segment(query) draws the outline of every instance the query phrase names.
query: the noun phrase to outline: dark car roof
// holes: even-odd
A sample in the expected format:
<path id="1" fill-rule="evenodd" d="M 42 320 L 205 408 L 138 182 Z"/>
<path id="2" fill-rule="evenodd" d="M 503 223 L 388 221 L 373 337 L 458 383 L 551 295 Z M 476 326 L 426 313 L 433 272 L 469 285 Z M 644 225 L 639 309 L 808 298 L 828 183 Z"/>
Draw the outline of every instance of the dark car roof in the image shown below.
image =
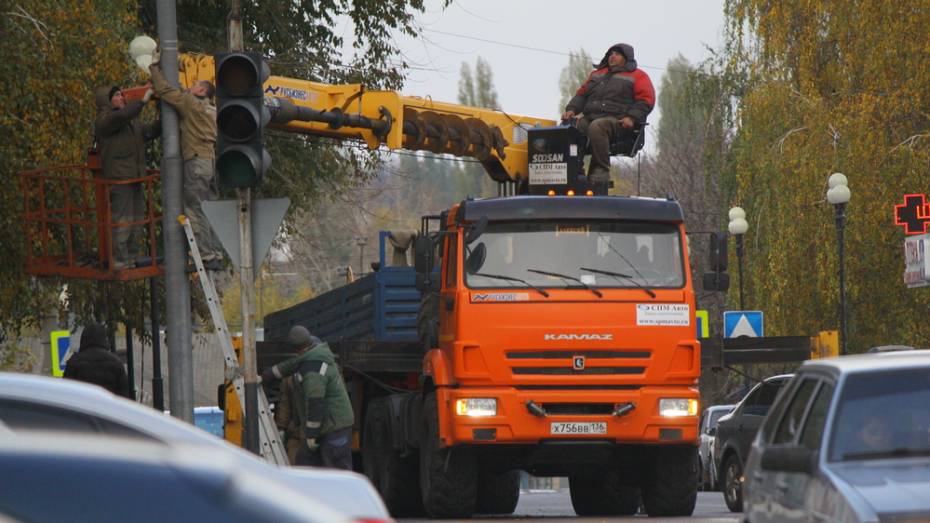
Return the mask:
<path id="1" fill-rule="evenodd" d="M 930 368 L 930 350 L 914 350 L 910 351 L 903 351 L 872 353 L 845 356 L 823 359 L 810 360 L 803 363 L 801 367 L 802 371 L 823 371 L 834 375 L 899 369 L 903 367 L 925 367 Z"/>

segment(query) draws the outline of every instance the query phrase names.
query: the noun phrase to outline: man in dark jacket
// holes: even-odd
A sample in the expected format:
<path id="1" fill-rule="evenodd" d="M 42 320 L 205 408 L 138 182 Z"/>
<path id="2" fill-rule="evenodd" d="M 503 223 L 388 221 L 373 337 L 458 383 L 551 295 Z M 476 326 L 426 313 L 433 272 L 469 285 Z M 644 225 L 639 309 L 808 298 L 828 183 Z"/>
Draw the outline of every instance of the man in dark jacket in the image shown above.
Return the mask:
<path id="1" fill-rule="evenodd" d="M 312 336 L 307 329 L 301 326 L 294 326 L 289 333 L 288 342 L 299 352 L 297 356 L 266 369 L 262 375 L 263 383 L 273 384 L 287 376 L 293 375 L 296 386 L 300 387 L 303 401 L 297 403 L 296 407 L 298 416 L 302 423 L 304 441 L 297 453 L 296 464 L 352 470 L 351 440 L 354 417 L 353 409 L 334 355 L 327 344 Z"/>
<path id="2" fill-rule="evenodd" d="M 144 142 L 160 135 L 160 121 L 144 126 L 138 118 L 145 104 L 152 99 L 153 91 L 149 89 L 141 101 L 126 101 L 118 86 L 104 86 L 96 89 L 95 98 L 98 113 L 94 123 L 94 135 L 100 152 L 104 179 L 116 181 L 143 177 L 147 175 Z M 112 224 L 144 220 L 146 211 L 141 184 L 112 184 L 109 192 Z M 117 226 L 112 227 L 112 250 L 114 257 L 114 269 L 121 269 L 129 266 L 131 235 L 139 226 Z"/>
<path id="3" fill-rule="evenodd" d="M 119 358 L 108 350 L 108 335 L 104 324 L 94 323 L 85 327 L 81 336 L 79 350 L 67 362 L 63 377 L 98 385 L 115 394 L 129 398 L 134 399 L 129 390 L 127 374 L 122 362 Z"/>
<path id="4" fill-rule="evenodd" d="M 181 150 L 184 162 L 184 185 L 183 212 L 189 219 L 198 244 L 204 265 L 207 270 L 222 270 L 222 247 L 202 210 L 201 202 L 218 198 L 215 179 L 214 151 L 217 134 L 216 116 L 217 112 L 212 100 L 215 89 L 211 82 L 203 80 L 196 82 L 188 89 L 183 91 L 168 84 L 160 65 L 160 53 L 157 49 L 153 54 L 153 61 L 150 70 L 156 95 L 175 109 L 180 117 Z"/>
<path id="5" fill-rule="evenodd" d="M 634 126 L 644 124 L 655 103 L 655 92 L 649 76 L 636 65 L 633 46 L 621 43 L 610 47 L 599 64 L 569 102 L 563 115 L 564 120 L 577 119 L 577 128 L 588 137 L 591 150 L 591 159 L 588 174 L 590 183 L 606 185 L 609 179 L 609 144 L 623 132 L 631 130 Z"/>

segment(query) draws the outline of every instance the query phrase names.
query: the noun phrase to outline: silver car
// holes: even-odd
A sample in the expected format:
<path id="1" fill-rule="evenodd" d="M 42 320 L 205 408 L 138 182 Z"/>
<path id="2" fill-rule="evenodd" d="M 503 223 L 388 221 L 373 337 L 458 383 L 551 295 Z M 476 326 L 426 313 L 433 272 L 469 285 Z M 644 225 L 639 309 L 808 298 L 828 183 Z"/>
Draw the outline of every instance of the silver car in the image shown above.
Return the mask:
<path id="1" fill-rule="evenodd" d="M 144 406 L 114 395 L 99 387 L 71 380 L 13 373 L 0 373 L 0 423 L 15 434 L 24 431 L 67 431 L 75 433 L 128 437 L 165 443 L 208 446 L 225 452 L 234 458 L 242 469 L 284 485 L 354 519 L 369 521 L 391 521 L 388 511 L 377 492 L 365 476 L 353 472 L 293 467 L 278 467 L 268 464 L 252 454 L 205 431 Z"/>
<path id="2" fill-rule="evenodd" d="M 700 434 L 699 453 L 699 472 L 698 479 L 700 488 L 704 490 L 718 490 L 716 469 L 714 465 L 714 442 L 718 420 L 733 410 L 734 405 L 717 405 L 709 407 L 702 413 L 699 425 Z"/>
<path id="3" fill-rule="evenodd" d="M 930 350 L 858 355 L 806 362 L 783 391 L 753 442 L 746 466 L 743 490 L 745 520 L 754 523 L 809 521 L 853 522 L 930 521 Z"/>

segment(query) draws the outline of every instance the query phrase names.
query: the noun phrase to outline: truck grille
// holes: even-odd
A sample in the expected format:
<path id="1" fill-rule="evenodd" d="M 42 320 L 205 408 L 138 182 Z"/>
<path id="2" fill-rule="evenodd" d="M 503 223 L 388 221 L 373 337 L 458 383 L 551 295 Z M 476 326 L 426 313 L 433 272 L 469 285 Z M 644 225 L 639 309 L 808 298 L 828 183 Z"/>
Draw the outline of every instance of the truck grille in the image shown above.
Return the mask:
<path id="1" fill-rule="evenodd" d="M 528 350 L 515 350 L 506 352 L 506 357 L 511 363 L 512 375 L 534 375 L 547 376 L 562 375 L 593 376 L 616 375 L 639 375 L 644 373 L 646 369 L 641 360 L 647 360 L 651 357 L 651 351 L 642 349 L 620 350 L 605 350 L 587 349 L 573 350 L 532 349 Z M 573 361 L 579 357 L 584 357 L 583 368 L 574 368 Z M 560 365 L 553 366 L 554 362 Z M 628 360 L 640 360 L 635 362 Z"/>
<path id="2" fill-rule="evenodd" d="M 542 407 L 549 415 L 611 415 L 614 409 L 614 404 L 610 403 L 543 403 Z"/>

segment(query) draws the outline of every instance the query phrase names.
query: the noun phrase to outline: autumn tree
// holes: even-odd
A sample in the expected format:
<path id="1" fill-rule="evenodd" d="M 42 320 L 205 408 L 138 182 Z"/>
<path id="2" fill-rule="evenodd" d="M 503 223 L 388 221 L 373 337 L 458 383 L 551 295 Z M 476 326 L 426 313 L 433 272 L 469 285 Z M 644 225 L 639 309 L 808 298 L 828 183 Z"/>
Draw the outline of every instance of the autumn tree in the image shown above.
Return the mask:
<path id="1" fill-rule="evenodd" d="M 731 152 L 734 200 L 746 209 L 751 227 L 746 239 L 753 252 L 748 264 L 754 305 L 766 312 L 766 334 L 811 334 L 821 329 L 837 329 L 838 265 L 832 206 L 824 201 L 827 177 L 834 172 L 846 173 L 853 195 L 847 209 L 846 256 L 849 350 L 857 353 L 872 345 L 890 343 L 926 344 L 930 330 L 923 313 L 930 294 L 927 289 L 905 289 L 902 280 L 901 232 L 893 224 L 893 207 L 905 193 L 926 192 L 930 176 L 930 70 L 926 65 L 926 35 L 930 33 L 930 10 L 924 0 L 853 2 L 770 2 L 762 0 L 731 0 L 726 3 L 727 31 L 726 58 L 733 83 L 730 92 L 739 102 L 738 126 Z"/>
<path id="2" fill-rule="evenodd" d="M 559 81 L 560 101 L 557 111 L 560 115 L 570 100 L 575 94 L 578 89 L 584 82 L 593 69 L 592 60 L 589 54 L 584 49 L 580 49 L 576 52 L 570 50 L 568 64 L 560 71 Z"/>

